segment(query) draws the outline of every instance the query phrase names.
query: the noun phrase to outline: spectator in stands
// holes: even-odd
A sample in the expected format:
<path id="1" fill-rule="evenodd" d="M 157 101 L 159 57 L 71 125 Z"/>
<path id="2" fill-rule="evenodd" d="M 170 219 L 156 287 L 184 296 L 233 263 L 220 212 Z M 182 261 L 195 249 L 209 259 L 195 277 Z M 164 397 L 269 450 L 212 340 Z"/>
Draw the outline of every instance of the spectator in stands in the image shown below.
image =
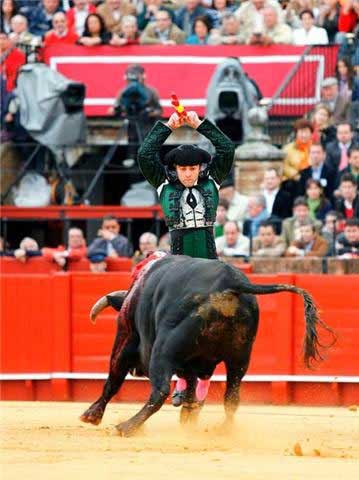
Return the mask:
<path id="1" fill-rule="evenodd" d="M 219 200 L 216 212 L 216 217 L 214 225 L 214 234 L 215 238 L 219 237 L 224 235 L 224 226 L 227 220 L 227 215 L 229 207 L 229 202 L 223 198 L 221 199 L 219 199 Z"/>
<path id="2" fill-rule="evenodd" d="M 52 27 L 52 21 L 53 17 L 56 12 L 61 11 L 60 4 L 60 0 L 42 0 L 40 4 L 33 9 L 30 9 L 28 15 L 30 28 L 29 29 L 31 33 L 37 36 L 43 37 Z"/>
<path id="3" fill-rule="evenodd" d="M 5 89 L 7 93 L 12 92 L 16 85 L 16 82 L 18 71 L 22 65 L 26 62 L 25 54 L 20 50 L 13 46 L 5 33 L 0 32 L 0 55 L 2 60 L 0 63 L 0 73 L 5 82 Z"/>
<path id="4" fill-rule="evenodd" d="M 262 221 L 267 220 L 268 216 L 268 213 L 266 209 L 266 198 L 261 194 L 250 196 L 248 200 L 248 216 L 243 225 L 243 234 L 249 237 L 253 237 L 257 236 L 260 225 Z"/>
<path id="5" fill-rule="evenodd" d="M 167 9 L 161 8 L 157 10 L 155 17 L 155 21 L 148 23 L 141 35 L 140 40 L 140 44 L 154 44 L 171 45 L 184 44 L 187 35 L 178 27 L 173 22 L 173 14 Z"/>
<path id="6" fill-rule="evenodd" d="M 143 9 L 138 13 L 137 17 L 139 30 L 142 31 L 144 30 L 149 22 L 155 22 L 155 16 L 162 3 L 162 0 L 144 0 L 142 5 L 137 6 Z"/>
<path id="7" fill-rule="evenodd" d="M 353 139 L 354 135 L 353 130 L 351 124 L 347 122 L 337 124 L 336 139 L 328 144 L 326 150 L 326 163 L 332 171 L 333 169 L 336 174 L 345 168 L 348 167 L 349 157 L 348 155 L 349 151 L 353 145 Z"/>
<path id="8" fill-rule="evenodd" d="M 341 6 L 340 11 L 338 22 L 338 28 L 339 32 L 336 39 L 337 43 L 341 44 L 347 41 L 346 36 L 347 33 L 354 33 L 356 27 L 358 22 L 358 18 L 357 11 L 359 8 L 359 0 L 350 1 L 340 2 Z"/>
<path id="9" fill-rule="evenodd" d="M 0 7 L 0 31 L 8 34 L 12 31 L 11 26 L 11 20 L 13 16 L 17 15 L 19 9 L 17 4 L 15 0 L 1 0 Z"/>
<path id="10" fill-rule="evenodd" d="M 339 86 L 339 95 L 345 98 L 349 101 L 359 101 L 359 79 L 356 75 L 352 64 L 348 58 L 339 58 L 337 62 L 335 71 Z"/>
<path id="11" fill-rule="evenodd" d="M 224 235 L 220 237 L 217 237 L 215 241 L 216 245 L 217 254 L 220 256 L 227 256 L 231 257 L 244 256 L 248 256 L 249 252 L 250 242 L 248 238 L 242 234 L 237 222 L 227 221 L 224 226 Z"/>
<path id="12" fill-rule="evenodd" d="M 359 258 L 359 218 L 351 218 L 346 221 L 343 234 L 338 236 L 336 244 L 336 254 L 341 258 Z"/>
<path id="13" fill-rule="evenodd" d="M 89 14 L 87 18 L 86 18 L 83 36 L 79 38 L 77 43 L 84 46 L 95 46 L 108 44 L 110 41 L 112 36 L 111 33 L 106 30 L 105 24 L 103 18 L 99 14 L 95 13 L 93 14 Z"/>
<path id="14" fill-rule="evenodd" d="M 69 30 L 67 24 L 67 19 L 66 15 L 62 12 L 57 12 L 53 17 L 53 29 L 45 34 L 44 43 L 45 47 L 52 45 L 75 44 L 79 38 L 76 32 Z"/>
<path id="15" fill-rule="evenodd" d="M 209 34 L 211 27 L 210 21 L 207 16 L 198 16 L 194 21 L 194 33 L 188 36 L 186 40 L 186 44 L 195 45 L 204 45 L 208 44 Z"/>
<path id="16" fill-rule="evenodd" d="M 83 35 L 86 20 L 87 16 L 91 13 L 96 13 L 96 8 L 94 4 L 89 0 L 73 0 L 74 6 L 66 11 L 67 22 L 68 28 L 70 32 L 76 33 L 79 37 Z"/>
<path id="17" fill-rule="evenodd" d="M 295 29 L 293 33 L 293 43 L 296 45 L 323 45 L 329 42 L 327 33 L 325 29 L 314 25 L 315 19 L 314 14 L 312 10 L 308 9 L 301 11 L 300 15 L 301 24 L 301 28 Z"/>
<path id="18" fill-rule="evenodd" d="M 115 217 L 110 215 L 103 218 L 101 229 L 98 232 L 98 237 L 88 246 L 88 256 L 91 262 L 91 257 L 95 255 L 101 255 L 105 257 L 132 257 L 133 253 L 133 248 L 126 237 L 120 233 L 120 225 Z"/>
<path id="19" fill-rule="evenodd" d="M 207 16 L 211 22 L 212 28 L 218 28 L 218 19 L 211 13 L 209 9 L 204 8 L 201 4 L 200 0 L 185 0 L 185 5 L 177 10 L 176 9 L 175 16 L 175 22 L 180 29 L 185 32 L 187 37 L 194 33 L 194 23 L 196 18 L 200 16 Z"/>
<path id="20" fill-rule="evenodd" d="M 254 45 L 262 45 L 285 44 L 289 44 L 293 43 L 293 37 L 291 28 L 289 26 L 278 19 L 278 11 L 272 4 L 264 7 L 262 11 L 263 21 L 263 28 L 261 32 L 253 32 L 247 40 L 247 43 Z"/>
<path id="21" fill-rule="evenodd" d="M 284 146 L 283 149 L 286 155 L 284 159 L 283 172 L 283 181 L 297 181 L 300 177 L 300 172 L 309 166 L 309 150 L 312 142 L 313 126 L 310 121 L 303 119 L 299 119 L 294 123 L 295 137 L 294 141 Z"/>
<path id="22" fill-rule="evenodd" d="M 327 77 L 322 81 L 321 88 L 321 103 L 327 105 L 332 113 L 334 125 L 335 124 L 348 121 L 350 114 L 350 104 L 347 99 L 339 94 L 339 89 L 338 80 L 334 77 Z"/>
<path id="23" fill-rule="evenodd" d="M 269 216 L 273 219 L 277 219 L 281 224 L 281 219 L 283 219 L 291 216 L 292 210 L 292 198 L 289 193 L 281 188 L 281 178 L 278 171 L 274 168 L 268 168 L 264 173 L 262 192 L 266 202 L 266 209 Z M 280 227 L 279 230 L 275 229 L 280 232 Z"/>
<path id="24" fill-rule="evenodd" d="M 44 257 L 55 262 L 63 269 L 67 264 L 67 262 L 73 262 L 78 261 L 86 257 L 87 248 L 85 239 L 82 230 L 78 228 L 70 228 L 68 232 L 68 243 L 67 248 L 60 246 L 56 248 L 43 248 L 42 253 Z"/>
<path id="25" fill-rule="evenodd" d="M 290 257 L 323 257 L 327 254 L 328 250 L 328 244 L 326 240 L 320 235 L 316 231 L 316 227 L 312 221 L 305 221 L 300 227 L 300 236 L 299 240 L 294 240 L 285 252 L 285 256 Z"/>
<path id="26" fill-rule="evenodd" d="M 229 204 L 227 215 L 228 220 L 237 222 L 241 227 L 244 221 L 247 216 L 248 210 L 248 197 L 239 193 L 234 187 L 234 183 L 232 179 L 226 179 L 221 185 L 219 192 L 219 199 L 225 199 Z"/>
<path id="27" fill-rule="evenodd" d="M 284 15 L 285 15 L 284 20 L 291 28 L 297 29 L 302 27 L 301 19 L 300 18 L 300 13 L 304 10 L 310 10 L 313 12 L 315 19 L 317 19 L 319 12 L 318 8 L 314 5 L 317 3 L 313 0 L 289 0 L 285 8 Z"/>
<path id="28" fill-rule="evenodd" d="M 139 44 L 140 39 L 140 35 L 138 29 L 137 20 L 135 16 L 131 15 L 127 15 L 122 18 L 121 23 L 121 33 L 119 34 L 114 33 L 110 42 L 110 45 L 114 46 L 118 46 L 135 45 Z"/>
<path id="29" fill-rule="evenodd" d="M 266 221 L 261 223 L 259 229 L 258 236 L 253 239 L 252 257 L 280 257 L 284 254 L 286 247 L 284 240 L 279 236 L 276 235 L 275 226 L 270 221 Z"/>
<path id="30" fill-rule="evenodd" d="M 336 128 L 333 124 L 333 118 L 332 113 L 329 107 L 326 104 L 320 103 L 316 105 L 312 114 L 312 121 L 314 130 L 312 139 L 316 142 L 321 142 L 324 148 L 326 148 L 327 144 L 335 140 L 336 134 Z"/>
<path id="31" fill-rule="evenodd" d="M 170 236 L 169 232 L 166 232 L 165 234 L 160 237 L 159 242 L 158 249 L 162 251 L 169 252 L 170 252 L 171 248 L 170 241 Z"/>
<path id="32" fill-rule="evenodd" d="M 12 31 L 9 35 L 9 38 L 13 45 L 17 46 L 18 48 L 22 50 L 26 53 L 26 47 L 34 44 L 41 45 L 41 39 L 30 33 L 28 29 L 28 19 L 23 15 L 19 14 L 12 17 L 11 22 L 11 27 Z"/>
<path id="33" fill-rule="evenodd" d="M 303 197 L 297 197 L 294 202 L 293 209 L 293 216 L 283 220 L 282 227 L 282 235 L 287 247 L 295 240 L 300 240 L 300 226 L 306 222 L 311 221 L 308 205 L 306 199 Z M 314 221 L 315 225 L 319 232 L 321 224 L 322 223 L 318 221 Z"/>
<path id="34" fill-rule="evenodd" d="M 236 45 L 245 43 L 245 37 L 239 31 L 239 22 L 236 16 L 232 13 L 225 13 L 222 18 L 222 25 L 220 29 L 212 29 L 208 40 L 208 44 L 215 45 Z"/>
<path id="35" fill-rule="evenodd" d="M 349 153 L 349 162 L 348 166 L 339 172 L 337 181 L 337 185 L 339 185 L 342 177 L 345 175 L 350 174 L 355 180 L 357 185 L 357 189 L 359 192 L 359 145 L 354 145 L 350 148 Z"/>
<path id="36" fill-rule="evenodd" d="M 42 255 L 42 253 L 40 249 L 36 240 L 30 237 L 24 237 L 20 243 L 19 248 L 14 251 L 14 257 L 19 261 L 25 263 L 28 258 Z"/>
<path id="37" fill-rule="evenodd" d="M 145 232 L 140 236 L 139 241 L 139 250 L 136 251 L 133 257 L 134 264 L 138 263 L 154 252 L 158 249 L 158 239 L 156 235 L 150 232 Z"/>
<path id="38" fill-rule="evenodd" d="M 0 238 L 0 256 L 3 256 L 5 251 L 5 242 L 3 237 L 1 235 Z"/>
<path id="39" fill-rule="evenodd" d="M 230 0 L 212 0 L 211 6 L 212 10 L 215 10 L 217 14 L 220 24 L 223 25 L 223 20 L 226 15 L 234 12 L 235 10 L 235 6 L 234 6 L 232 1 Z"/>
<path id="40" fill-rule="evenodd" d="M 335 255 L 335 242 L 336 238 L 339 234 L 343 232 L 343 216 L 335 211 L 331 210 L 326 214 L 323 227 L 321 231 L 321 234 L 325 239 L 328 243 L 329 247 L 328 248 L 327 256 L 331 256 Z"/>
<path id="41" fill-rule="evenodd" d="M 317 22 L 318 26 L 322 27 L 327 31 L 328 39 L 330 44 L 336 43 L 335 41 L 338 30 L 338 23 L 340 10 L 340 6 L 337 0 L 323 0 L 322 4 L 319 7 L 319 14 Z"/>
<path id="42" fill-rule="evenodd" d="M 340 181 L 339 190 L 340 196 L 336 203 L 336 211 L 343 215 L 345 219 L 353 218 L 354 217 L 359 218 L 359 195 L 357 189 L 357 183 L 354 177 L 350 174 L 346 174 L 341 177 Z"/>
<path id="43" fill-rule="evenodd" d="M 309 151 L 310 163 L 309 167 L 301 171 L 298 188 L 298 192 L 300 195 L 304 195 L 308 180 L 313 179 L 319 181 L 324 191 L 325 197 L 330 200 L 333 194 L 335 186 L 336 172 L 325 162 L 326 158 L 326 153 L 321 143 L 315 141 L 311 146 Z"/>
<path id="44" fill-rule="evenodd" d="M 271 6 L 276 10 L 278 17 L 278 21 L 282 23 L 283 13 L 280 4 L 275 0 L 248 0 L 240 4 L 242 5 L 235 12 L 240 24 L 240 32 L 244 35 L 246 39 L 250 39 L 252 35 L 260 34 L 263 33 L 264 24 L 263 13 L 264 7 Z"/>
<path id="45" fill-rule="evenodd" d="M 97 13 L 103 18 L 105 26 L 108 32 L 120 34 L 121 32 L 121 20 L 123 16 L 128 15 L 136 15 L 136 7 L 131 3 L 127 0 L 104 0 L 106 1 L 97 7 Z"/>
<path id="46" fill-rule="evenodd" d="M 311 219 L 316 220 L 315 219 L 323 221 L 326 215 L 332 208 L 331 202 L 325 198 L 323 188 L 319 180 L 313 178 L 309 178 L 306 183 L 305 192 L 305 197 L 307 201 L 308 206 Z"/>

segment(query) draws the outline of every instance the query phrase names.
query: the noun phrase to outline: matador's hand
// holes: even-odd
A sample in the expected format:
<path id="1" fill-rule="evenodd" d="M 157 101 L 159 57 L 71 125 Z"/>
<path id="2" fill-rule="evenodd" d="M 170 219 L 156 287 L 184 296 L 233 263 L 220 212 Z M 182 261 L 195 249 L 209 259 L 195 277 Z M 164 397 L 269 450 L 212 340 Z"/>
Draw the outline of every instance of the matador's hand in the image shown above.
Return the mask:
<path id="1" fill-rule="evenodd" d="M 185 119 L 184 118 L 186 124 L 195 129 L 197 129 L 202 122 L 199 118 L 196 112 L 192 111 L 188 111 L 186 116 Z"/>
<path id="2" fill-rule="evenodd" d="M 173 130 L 174 130 L 184 125 L 184 118 L 179 116 L 175 111 L 170 117 L 166 125 Z"/>

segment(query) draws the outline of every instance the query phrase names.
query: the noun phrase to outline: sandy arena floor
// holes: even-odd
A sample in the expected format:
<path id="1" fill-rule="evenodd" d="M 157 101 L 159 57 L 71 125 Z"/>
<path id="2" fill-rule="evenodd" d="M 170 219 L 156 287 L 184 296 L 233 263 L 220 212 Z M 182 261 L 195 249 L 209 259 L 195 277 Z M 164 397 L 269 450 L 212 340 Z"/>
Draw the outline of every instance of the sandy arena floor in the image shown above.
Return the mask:
<path id="1" fill-rule="evenodd" d="M 238 412 L 236 425 L 232 432 L 222 432 L 220 426 L 223 415 L 222 407 L 209 405 L 204 408 L 200 422 L 194 430 L 184 430 L 178 423 L 178 412 L 168 405 L 149 420 L 144 430 L 133 438 L 123 438 L 115 435 L 113 426 L 121 420 L 126 419 L 138 410 L 138 405 L 110 404 L 101 425 L 97 427 L 81 423 L 77 418 L 88 405 L 79 403 L 1 402 L 1 428 L 0 479 L 5 480 L 73 480 L 163 480 L 202 480 L 236 479 L 241 480 L 353 480 L 359 477 L 359 408 L 313 408 L 241 406 Z"/>

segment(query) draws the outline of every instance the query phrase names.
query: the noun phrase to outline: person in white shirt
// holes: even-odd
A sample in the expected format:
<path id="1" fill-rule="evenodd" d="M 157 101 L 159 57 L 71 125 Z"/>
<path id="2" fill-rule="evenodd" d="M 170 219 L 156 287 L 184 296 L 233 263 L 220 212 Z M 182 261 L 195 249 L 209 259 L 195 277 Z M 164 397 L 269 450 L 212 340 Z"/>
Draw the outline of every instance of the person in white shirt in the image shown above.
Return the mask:
<path id="1" fill-rule="evenodd" d="M 307 9 L 300 12 L 300 19 L 302 24 L 302 28 L 295 29 L 293 33 L 293 43 L 296 45 L 321 45 L 328 44 L 329 42 L 327 33 L 325 29 L 314 25 L 315 16 L 312 10 Z"/>
<path id="2" fill-rule="evenodd" d="M 235 189 L 233 180 L 227 179 L 222 184 L 219 191 L 219 198 L 228 201 L 229 205 L 227 215 L 227 219 L 231 221 L 236 221 L 241 227 L 247 215 L 248 211 L 248 197 L 239 193 Z"/>
<path id="3" fill-rule="evenodd" d="M 224 235 L 215 239 L 217 252 L 218 255 L 234 257 L 232 256 L 248 256 L 250 248 L 250 242 L 249 238 L 243 235 L 237 223 L 232 221 L 228 221 L 224 226 Z"/>

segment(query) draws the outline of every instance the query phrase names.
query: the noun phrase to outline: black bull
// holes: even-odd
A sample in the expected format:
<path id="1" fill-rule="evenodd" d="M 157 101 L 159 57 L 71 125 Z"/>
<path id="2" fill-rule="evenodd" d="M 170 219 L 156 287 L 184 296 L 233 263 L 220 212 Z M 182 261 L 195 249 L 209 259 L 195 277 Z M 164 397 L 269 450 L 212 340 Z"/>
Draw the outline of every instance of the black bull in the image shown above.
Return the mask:
<path id="1" fill-rule="evenodd" d="M 318 325 L 331 332 L 329 328 L 320 320 L 312 297 L 304 290 L 291 285 L 280 284 L 268 285 L 253 285 L 238 269 L 217 260 L 194 259 L 184 256 L 168 256 L 157 261 L 150 267 L 141 280 L 134 283 L 128 292 L 115 292 L 100 299 L 94 306 L 91 313 L 92 320 L 108 305 L 120 311 L 117 332 L 111 356 L 109 375 L 100 398 L 81 416 L 81 420 L 96 425 L 100 423 L 107 404 L 120 388 L 128 372 L 134 369 L 149 377 L 152 387 L 150 397 L 142 409 L 129 420 L 116 427 L 123 436 L 132 434 L 154 413 L 161 408 L 170 392 L 170 384 L 173 373 L 187 380 L 186 397 L 181 412 L 181 422 L 197 418 L 200 406 L 195 399 L 195 389 L 197 378 L 208 379 L 213 373 L 217 364 L 223 361 L 226 367 L 227 379 L 224 403 L 227 422 L 231 422 L 239 403 L 239 389 L 240 383 L 248 368 L 252 346 L 257 332 L 259 312 L 255 294 L 268 294 L 280 292 L 293 292 L 301 295 L 304 299 L 306 324 L 304 344 L 304 359 L 307 366 L 314 360 L 321 360 L 317 329 Z"/>

